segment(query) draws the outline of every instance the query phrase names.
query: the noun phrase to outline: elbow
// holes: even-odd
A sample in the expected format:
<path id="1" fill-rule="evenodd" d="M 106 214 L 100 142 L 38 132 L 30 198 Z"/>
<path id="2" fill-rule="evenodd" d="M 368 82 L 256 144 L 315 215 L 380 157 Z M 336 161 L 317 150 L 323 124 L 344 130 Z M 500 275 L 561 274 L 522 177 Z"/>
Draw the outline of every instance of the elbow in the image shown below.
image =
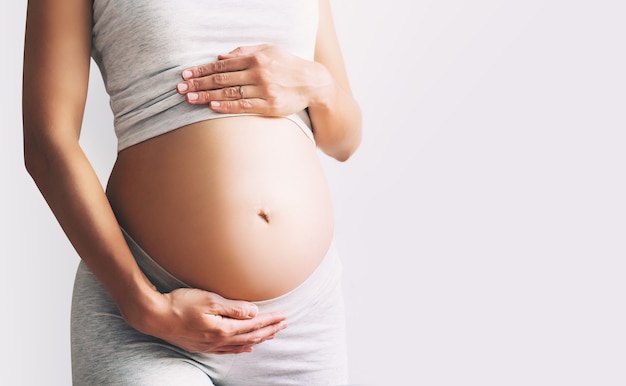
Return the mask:
<path id="1" fill-rule="evenodd" d="M 32 178 L 36 180 L 38 176 L 46 172 L 46 164 L 44 147 L 42 144 L 44 141 L 44 136 L 39 128 L 39 125 L 29 122 L 27 111 L 23 111 L 23 126 L 22 147 L 23 163 L 27 172 Z"/>
<path id="2" fill-rule="evenodd" d="M 336 152 L 333 156 L 337 161 L 341 162 L 345 162 L 350 159 L 357 150 L 361 144 L 362 140 L 362 126 L 360 118 L 358 122 L 352 129 L 348 131 L 346 136 L 342 142 L 341 140 L 342 145 Z"/>
<path id="3" fill-rule="evenodd" d="M 338 108 L 334 110 L 326 108 L 327 114 L 327 118 L 319 122 L 320 130 L 316 130 L 317 127 L 314 121 L 313 128 L 314 134 L 318 147 L 329 156 L 340 162 L 344 162 L 351 158 L 361 144 L 362 136 L 362 116 L 359 106 L 355 102 L 346 104 L 345 108 Z M 314 111 L 310 108 L 310 112 Z"/>
<path id="4" fill-rule="evenodd" d="M 332 156 L 334 159 L 340 162 L 345 162 L 349 160 L 356 151 L 357 150 L 360 143 L 360 139 L 359 141 L 355 143 L 348 147 L 344 147 L 344 148 L 333 153 Z"/>
<path id="5" fill-rule="evenodd" d="M 345 138 L 341 142 L 341 146 L 337 146 L 331 149 L 329 149 L 328 153 L 331 157 L 340 162 L 344 162 L 348 161 L 357 150 L 361 143 L 362 139 L 362 135 L 360 127 L 356 130 L 355 130 L 349 138 Z"/>
<path id="6" fill-rule="evenodd" d="M 41 152 L 36 150 L 32 144 L 31 145 L 25 137 L 24 141 L 23 152 L 23 158 L 24 166 L 27 172 L 32 178 L 36 180 L 38 176 L 46 173 L 46 163 L 44 158 Z"/>
<path id="7" fill-rule="evenodd" d="M 327 155 L 336 160 L 340 162 L 344 162 L 351 158 L 358 148 L 360 144 L 360 136 L 356 138 L 345 139 L 342 141 L 323 141 L 316 137 L 317 146 Z"/>
<path id="8" fill-rule="evenodd" d="M 23 139 L 23 158 L 24 166 L 27 172 L 36 182 L 41 178 L 49 174 L 54 164 L 52 155 L 54 154 L 52 145 L 41 137 L 29 132 L 30 131 L 26 130 Z"/>
<path id="9" fill-rule="evenodd" d="M 24 165 L 27 173 L 28 173 L 32 178 L 34 174 L 36 169 L 33 162 L 25 156 L 24 159 Z"/>
<path id="10" fill-rule="evenodd" d="M 41 163 L 37 161 L 36 150 L 35 152 L 31 143 L 25 135 L 23 141 L 23 158 L 24 166 L 29 175 L 33 176 L 36 171 Z"/>
<path id="11" fill-rule="evenodd" d="M 343 154 L 338 154 L 333 156 L 334 159 L 340 162 L 345 162 L 351 157 L 352 153 L 341 153 Z"/>

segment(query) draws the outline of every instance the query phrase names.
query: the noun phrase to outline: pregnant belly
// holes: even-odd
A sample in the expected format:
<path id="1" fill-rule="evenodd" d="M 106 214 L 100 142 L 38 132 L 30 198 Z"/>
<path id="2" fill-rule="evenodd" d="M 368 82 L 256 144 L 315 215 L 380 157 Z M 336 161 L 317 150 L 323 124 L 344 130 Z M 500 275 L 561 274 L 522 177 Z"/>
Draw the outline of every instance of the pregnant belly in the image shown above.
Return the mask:
<path id="1" fill-rule="evenodd" d="M 306 135 L 291 121 L 281 118 L 242 116 L 205 121 L 187 126 L 123 150 L 118 156 L 107 187 L 107 194 L 120 223 L 151 257 L 171 273 L 191 286 L 215 292 L 229 298 L 252 300 L 269 299 L 288 292 L 306 279 L 322 260 L 332 239 L 333 225 L 330 196 L 315 147 Z"/>

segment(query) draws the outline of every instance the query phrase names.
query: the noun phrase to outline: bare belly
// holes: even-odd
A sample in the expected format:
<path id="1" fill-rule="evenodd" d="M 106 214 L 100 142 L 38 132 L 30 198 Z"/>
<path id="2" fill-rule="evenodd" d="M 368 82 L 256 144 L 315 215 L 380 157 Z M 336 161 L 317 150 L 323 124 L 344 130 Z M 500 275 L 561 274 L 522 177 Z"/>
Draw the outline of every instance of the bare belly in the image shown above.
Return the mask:
<path id="1" fill-rule="evenodd" d="M 171 273 L 191 286 L 212 291 L 233 299 L 260 300 L 272 298 L 288 292 L 307 278 L 318 265 L 326 253 L 332 238 L 333 228 L 331 201 L 325 177 L 314 145 L 294 123 L 286 119 L 242 116 L 205 121 L 187 126 L 123 150 L 118 156 L 107 187 L 107 194 L 120 223 L 151 257 Z"/>

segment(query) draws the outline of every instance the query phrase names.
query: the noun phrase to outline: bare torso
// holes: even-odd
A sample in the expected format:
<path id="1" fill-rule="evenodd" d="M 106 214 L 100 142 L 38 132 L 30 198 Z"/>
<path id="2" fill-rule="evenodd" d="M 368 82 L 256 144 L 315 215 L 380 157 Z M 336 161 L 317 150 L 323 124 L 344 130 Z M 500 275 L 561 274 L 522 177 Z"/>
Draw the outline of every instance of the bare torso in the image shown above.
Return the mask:
<path id="1" fill-rule="evenodd" d="M 107 194 L 120 223 L 153 259 L 174 275 L 191 286 L 208 290 L 232 299 L 259 300 L 273 298 L 289 291 L 306 279 L 324 257 L 332 238 L 333 228 L 331 201 L 325 177 L 314 145 L 301 129 L 288 119 L 251 116 L 241 116 L 204 121 L 184 127 L 125 149 L 119 154 L 107 187 Z"/>

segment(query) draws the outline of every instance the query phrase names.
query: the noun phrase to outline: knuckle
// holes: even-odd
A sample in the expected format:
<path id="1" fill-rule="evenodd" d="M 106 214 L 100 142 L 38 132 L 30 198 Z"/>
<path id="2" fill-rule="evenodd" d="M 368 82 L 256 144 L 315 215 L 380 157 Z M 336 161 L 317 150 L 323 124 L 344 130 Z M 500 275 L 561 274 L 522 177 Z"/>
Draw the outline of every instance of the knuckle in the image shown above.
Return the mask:
<path id="1" fill-rule="evenodd" d="M 264 60 L 263 61 L 263 56 L 257 53 L 257 54 L 252 55 L 249 60 L 253 66 L 260 66 L 263 64 Z"/>
<path id="2" fill-rule="evenodd" d="M 196 90 L 200 89 L 201 86 L 199 80 L 197 79 L 193 79 L 193 80 L 189 82 L 189 86 L 191 90 Z"/>
<path id="3" fill-rule="evenodd" d="M 223 60 L 219 60 L 213 63 L 213 68 L 215 72 L 221 72 L 226 70 L 226 62 L 223 61 Z"/>
<path id="4" fill-rule="evenodd" d="M 275 101 L 278 99 L 277 95 L 280 95 L 280 91 L 278 86 L 271 84 L 267 84 L 266 89 L 267 99 L 271 101 Z"/>
<path id="5" fill-rule="evenodd" d="M 234 333 L 234 331 L 232 327 L 229 327 L 225 326 L 223 327 L 217 331 L 217 335 L 221 338 L 226 338 L 232 336 Z"/>
<path id="6" fill-rule="evenodd" d="M 222 300 L 220 296 L 215 293 L 211 292 L 206 292 L 206 290 L 203 294 L 205 297 L 207 302 L 212 306 L 218 306 L 220 305 Z"/>
<path id="7" fill-rule="evenodd" d="M 229 87 L 224 89 L 225 96 L 230 98 L 234 98 L 238 96 L 239 95 L 239 91 L 237 87 Z"/>
<path id="8" fill-rule="evenodd" d="M 236 307 L 231 310 L 231 311 L 235 318 L 243 318 L 246 316 L 246 312 L 241 308 L 240 307 Z"/>
<path id="9" fill-rule="evenodd" d="M 257 71 L 256 76 L 258 80 L 259 83 L 264 84 L 272 84 L 270 80 L 271 78 L 271 71 L 267 68 L 262 68 Z"/>
<path id="10" fill-rule="evenodd" d="M 214 82 L 219 85 L 222 85 L 228 82 L 229 77 L 227 74 L 219 73 L 220 74 L 215 74 L 213 78 Z"/>
<path id="11" fill-rule="evenodd" d="M 199 92 L 198 95 L 199 99 L 198 100 L 202 103 L 206 103 L 210 100 L 209 96 L 209 92 Z"/>
<path id="12" fill-rule="evenodd" d="M 201 66 L 196 68 L 195 73 L 196 76 L 201 77 L 206 75 L 208 71 L 206 67 L 205 66 Z"/>
<path id="13" fill-rule="evenodd" d="M 238 102 L 240 108 L 244 110 L 252 109 L 253 105 L 250 100 L 246 99 L 240 99 Z"/>
<path id="14" fill-rule="evenodd" d="M 270 93 L 266 100 L 267 105 L 272 109 L 274 109 L 278 108 L 281 104 L 281 102 L 280 98 L 276 97 L 275 94 Z"/>
<path id="15" fill-rule="evenodd" d="M 208 294 L 206 299 L 204 303 L 204 306 L 211 310 L 214 310 L 219 309 L 220 305 L 220 304 L 219 300 L 211 296 L 209 296 L 213 294 Z"/>

